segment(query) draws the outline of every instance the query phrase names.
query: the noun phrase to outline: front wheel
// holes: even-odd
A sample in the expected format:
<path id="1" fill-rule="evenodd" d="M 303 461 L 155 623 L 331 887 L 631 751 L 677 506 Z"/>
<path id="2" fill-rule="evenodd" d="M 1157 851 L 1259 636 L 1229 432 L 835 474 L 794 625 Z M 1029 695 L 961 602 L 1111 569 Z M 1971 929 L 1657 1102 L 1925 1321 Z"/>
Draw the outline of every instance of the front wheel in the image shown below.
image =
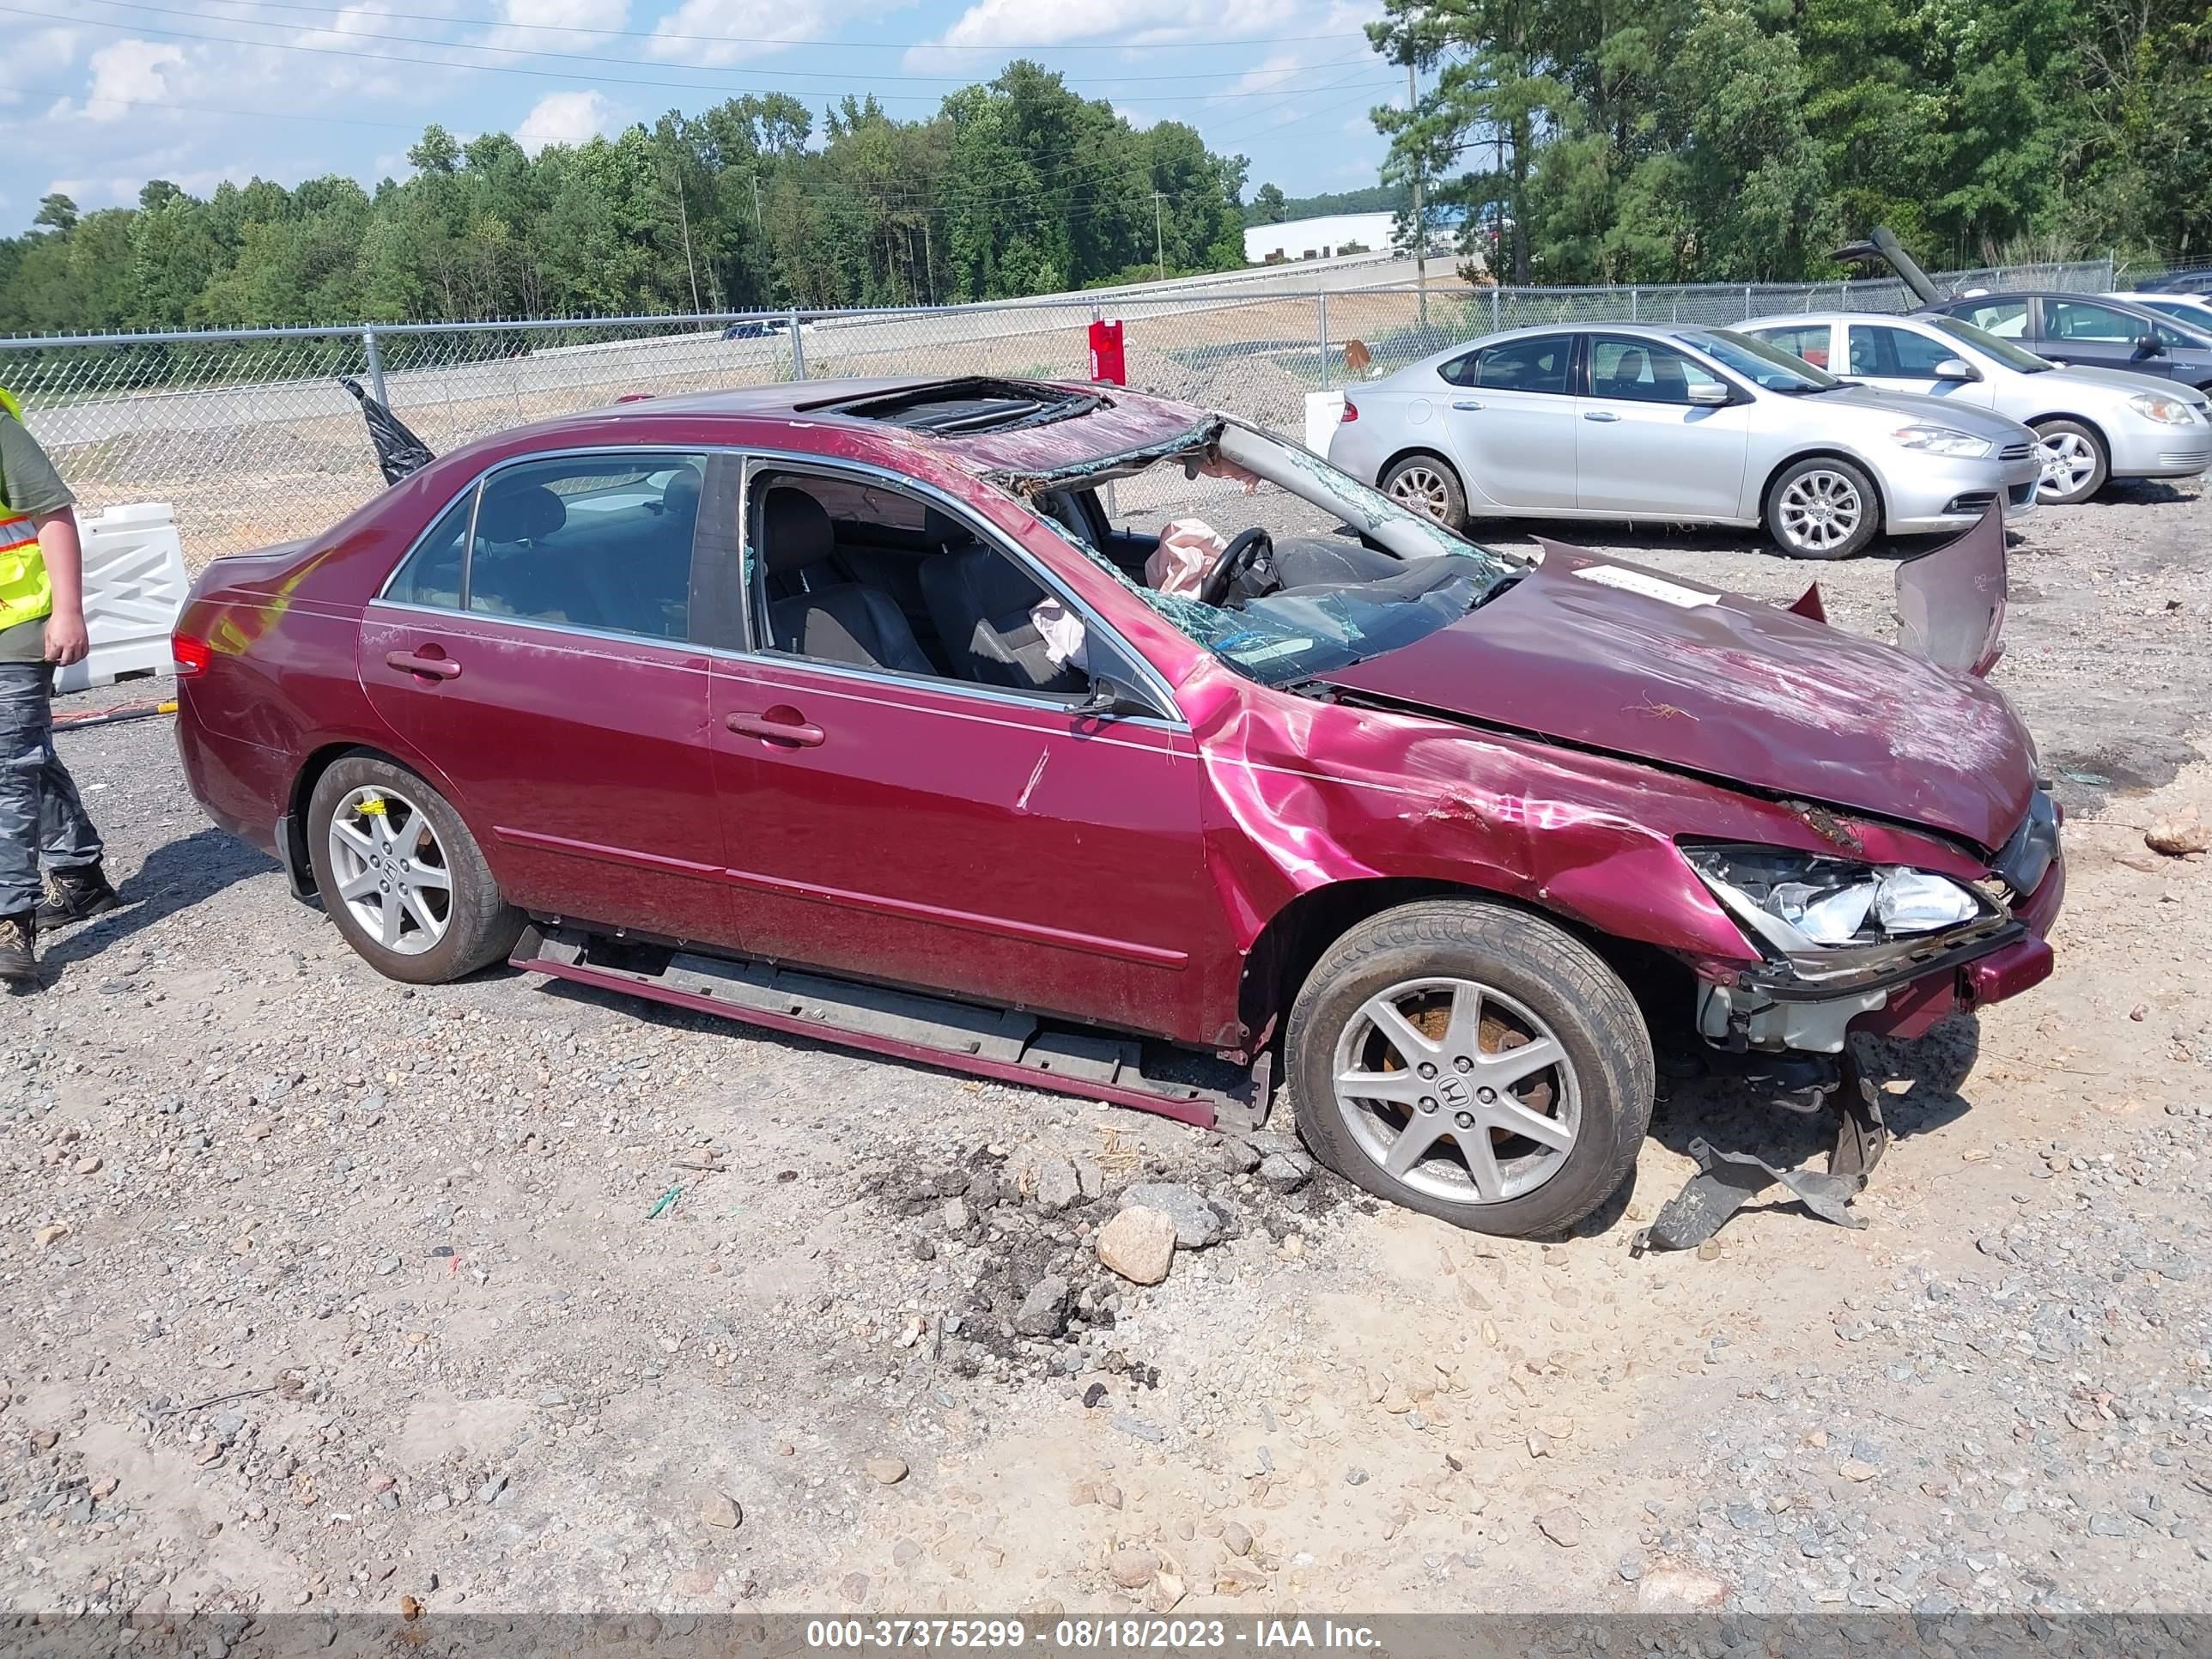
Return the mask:
<path id="1" fill-rule="evenodd" d="M 415 773 L 380 757 L 356 754 L 337 760 L 319 778 L 309 801 L 307 831 L 313 869 L 325 907 L 351 947 L 382 975 L 407 983 L 432 984 L 454 981 L 509 954 L 524 919 L 503 901 L 474 838 L 451 805 Z"/>
<path id="2" fill-rule="evenodd" d="M 1648 1030 L 1626 986 L 1589 947 L 1547 920 L 1489 902 L 1455 899 L 1418 902 L 1386 911 L 1352 928 L 1322 957 L 1294 1003 L 1285 1036 L 1285 1060 L 1299 1130 L 1320 1160 L 1376 1195 L 1476 1231 L 1516 1237 L 1559 1232 L 1591 1212 L 1627 1180 L 1652 1114 L 1656 1071 Z"/>
<path id="3" fill-rule="evenodd" d="M 1838 459 L 1815 456 L 1794 463 L 1777 478 L 1768 497 L 1767 522 L 1771 536 L 1783 552 L 1793 557 L 1832 560 L 1852 557 L 1863 551 L 1880 529 L 1879 498 L 1869 477 L 1856 466 Z"/>
<path id="4" fill-rule="evenodd" d="M 2102 488 L 2109 475 L 2109 459 L 2097 434 L 2082 423 L 2064 418 L 2042 422 L 2035 427 L 2042 471 L 2038 484 L 2038 501 L 2046 505 L 2070 505 L 2086 500 Z"/>
<path id="5" fill-rule="evenodd" d="M 1468 524 L 1468 508 L 1463 486 L 1453 468 L 1435 455 L 1417 454 L 1401 459 L 1386 471 L 1379 484 L 1383 492 L 1401 505 L 1424 514 L 1455 531 L 1463 530 Z"/>

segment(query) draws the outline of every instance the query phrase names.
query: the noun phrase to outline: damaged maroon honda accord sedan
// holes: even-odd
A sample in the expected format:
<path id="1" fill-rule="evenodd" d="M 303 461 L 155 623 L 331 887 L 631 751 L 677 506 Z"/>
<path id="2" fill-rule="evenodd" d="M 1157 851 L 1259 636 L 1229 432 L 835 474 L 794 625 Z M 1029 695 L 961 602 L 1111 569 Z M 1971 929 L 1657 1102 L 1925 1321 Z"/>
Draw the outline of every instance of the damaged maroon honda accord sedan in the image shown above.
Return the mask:
<path id="1" fill-rule="evenodd" d="M 2056 815 L 2021 722 L 1984 679 L 2002 609 L 2002 536 L 1994 517 L 1899 581 L 1911 651 L 1554 544 L 1529 557 L 1473 544 L 1266 433 L 1199 409 L 1117 390 L 977 380 L 809 383 L 644 402 L 501 434 L 430 462 L 319 538 L 211 564 L 179 620 L 179 739 L 193 792 L 217 822 L 270 852 L 367 960 L 397 980 L 444 982 L 496 962 L 894 1055 L 1232 1128 L 1257 1127 L 1279 1079 L 1318 1158 L 1370 1191 L 1472 1229 L 1553 1232 L 1588 1214 L 1627 1178 L 1653 1107 L 1656 1043 L 1731 1057 L 1780 1101 L 1841 1113 L 1835 1171 L 1861 1176 L 1883 1145 L 1877 1099 L 1850 1068 L 1850 1034 L 1910 1034 L 2039 981 L 2063 884 Z M 1190 518 L 1140 532 L 1115 504 L 1266 517 L 1220 532 Z"/>

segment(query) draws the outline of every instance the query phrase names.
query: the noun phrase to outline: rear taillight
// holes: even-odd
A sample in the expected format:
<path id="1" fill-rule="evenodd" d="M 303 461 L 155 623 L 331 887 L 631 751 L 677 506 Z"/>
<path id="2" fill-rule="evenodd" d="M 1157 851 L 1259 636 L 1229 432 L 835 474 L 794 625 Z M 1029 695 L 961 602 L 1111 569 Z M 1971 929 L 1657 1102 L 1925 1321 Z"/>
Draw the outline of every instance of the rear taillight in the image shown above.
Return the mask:
<path id="1" fill-rule="evenodd" d="M 207 642 L 180 633 L 173 635 L 173 651 L 176 676 L 179 680 L 197 677 L 207 672 L 211 665 L 212 652 Z"/>
<path id="2" fill-rule="evenodd" d="M 1340 419 L 1342 422 L 1347 423 L 1356 421 L 1358 417 L 1358 407 L 1347 398 L 1344 403 Z"/>

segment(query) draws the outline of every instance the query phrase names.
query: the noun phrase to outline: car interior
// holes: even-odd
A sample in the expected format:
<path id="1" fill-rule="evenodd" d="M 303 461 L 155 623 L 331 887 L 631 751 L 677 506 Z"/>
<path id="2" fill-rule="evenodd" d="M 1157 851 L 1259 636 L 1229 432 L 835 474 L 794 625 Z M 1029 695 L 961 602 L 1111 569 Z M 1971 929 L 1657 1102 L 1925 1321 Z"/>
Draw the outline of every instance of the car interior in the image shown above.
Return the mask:
<path id="1" fill-rule="evenodd" d="M 1084 662 L 1055 649 L 1037 620 L 1038 607 L 1053 596 L 1027 566 L 979 538 L 964 522 L 904 492 L 854 480 L 794 472 L 757 476 L 750 486 L 755 610 L 773 648 L 817 659 L 1054 696 L 1081 696 L 1091 684 Z M 1406 560 L 1347 537 L 1287 537 L 1279 544 L 1256 529 L 1248 532 L 1256 556 L 1218 602 L 1231 609 L 1256 598 L 1362 585 L 1407 572 Z M 1045 490 L 1034 498 L 1036 510 L 1141 587 L 1158 535 L 1114 526 L 1096 489 Z"/>

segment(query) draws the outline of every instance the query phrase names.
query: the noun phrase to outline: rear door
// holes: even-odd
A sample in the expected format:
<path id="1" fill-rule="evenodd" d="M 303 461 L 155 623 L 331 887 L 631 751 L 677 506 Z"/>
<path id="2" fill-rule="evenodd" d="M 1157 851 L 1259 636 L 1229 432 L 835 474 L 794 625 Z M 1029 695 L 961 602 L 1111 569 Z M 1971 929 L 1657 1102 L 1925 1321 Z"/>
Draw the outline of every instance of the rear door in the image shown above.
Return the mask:
<path id="1" fill-rule="evenodd" d="M 1964 380 L 1939 378 L 1935 372 L 1939 364 L 1963 355 L 1947 341 L 1891 324 L 1854 320 L 1844 325 L 1847 336 L 1846 368 L 1838 371 L 1854 380 L 1886 389 L 1939 397 L 1983 408 L 1994 407 L 1994 394 L 1987 380 Z"/>
<path id="2" fill-rule="evenodd" d="M 1509 339 L 1469 351 L 1442 367 L 1443 428 L 1473 509 L 1480 513 L 1486 506 L 1517 510 L 1571 507 L 1577 504 L 1575 410 L 1570 381 L 1574 334 L 1561 332 Z"/>
<path id="3" fill-rule="evenodd" d="M 497 468 L 435 526 L 364 614 L 357 670 L 368 696 L 399 744 L 434 771 L 480 843 L 507 899 L 531 910 L 684 939 L 718 940 L 728 934 L 721 844 L 706 729 L 709 702 L 708 653 L 691 641 L 693 544 L 704 455 L 601 450 Z"/>
<path id="4" fill-rule="evenodd" d="M 1690 387 L 1700 385 L 1735 392 L 1723 378 L 1681 351 L 1643 337 L 1594 333 L 1588 337 L 1588 394 L 1577 400 L 1577 505 L 1583 509 L 1652 517 L 1732 518 L 1741 511 L 1751 406 L 1749 401 L 1709 406 L 1691 402 Z"/>

